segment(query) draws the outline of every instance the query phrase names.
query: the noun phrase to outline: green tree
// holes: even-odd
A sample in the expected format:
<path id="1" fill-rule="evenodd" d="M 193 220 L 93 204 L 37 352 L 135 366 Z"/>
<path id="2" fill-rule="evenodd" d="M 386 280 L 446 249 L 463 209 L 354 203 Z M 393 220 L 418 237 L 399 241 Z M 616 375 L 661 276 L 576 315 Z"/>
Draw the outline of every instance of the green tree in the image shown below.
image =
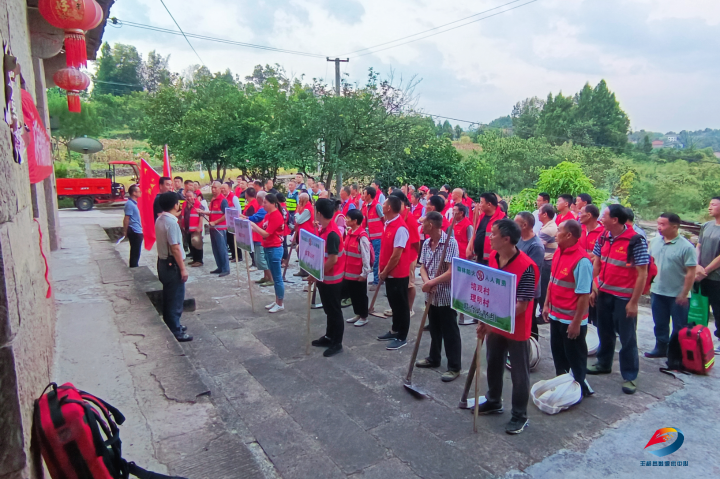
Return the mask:
<path id="1" fill-rule="evenodd" d="M 116 43 L 112 49 L 106 41 L 101 48 L 101 55 L 96 64 L 96 70 L 93 79 L 95 83 L 92 94 L 103 94 L 124 95 L 136 91 L 142 91 L 143 87 L 141 74 L 143 66 L 142 59 L 135 46 Z"/>
<path id="2" fill-rule="evenodd" d="M 456 125 L 454 128 L 454 138 L 455 140 L 459 140 L 462 135 L 463 131 L 462 127 L 459 126 L 461 125 Z"/>
<path id="3" fill-rule="evenodd" d="M 653 149 L 652 144 L 650 140 L 648 135 L 646 134 L 644 137 L 641 149 L 647 155 L 651 154 Z"/>
<path id="4" fill-rule="evenodd" d="M 622 149 L 627 145 L 627 135 L 630 125 L 630 121 L 626 114 L 621 108 L 616 98 L 614 93 L 609 90 L 605 80 L 601 80 L 593 91 L 589 111 L 589 119 L 592 119 L 594 128 L 592 134 L 592 139 L 596 145 Z"/>
<path id="5" fill-rule="evenodd" d="M 513 108 L 511 117 L 514 134 L 521 138 L 526 139 L 535 136 L 539 118 L 545 102 L 537 97 L 532 97 L 517 103 Z"/>
<path id="6" fill-rule="evenodd" d="M 47 91 L 49 115 L 53 117 L 57 121 L 59 128 L 52 129 L 52 136 L 68 141 L 76 137 L 82 136 L 97 137 L 103 132 L 103 120 L 98 115 L 94 104 L 81 99 L 81 113 L 72 113 L 68 111 L 67 100 L 64 90 L 57 88 L 52 88 Z"/>
<path id="7" fill-rule="evenodd" d="M 550 93 L 538 118 L 536 134 L 547 138 L 549 142 L 555 145 L 559 145 L 569 140 L 569 130 L 574 120 L 573 115 L 573 110 L 575 105 L 572 97 L 563 96 L 561 91 L 555 97 Z"/>
<path id="8" fill-rule="evenodd" d="M 148 53 L 147 61 L 143 62 L 141 71 L 142 84 L 146 92 L 155 93 L 162 85 L 169 85 L 173 78 L 173 76 L 168 69 L 169 55 L 164 57 L 154 50 Z"/>

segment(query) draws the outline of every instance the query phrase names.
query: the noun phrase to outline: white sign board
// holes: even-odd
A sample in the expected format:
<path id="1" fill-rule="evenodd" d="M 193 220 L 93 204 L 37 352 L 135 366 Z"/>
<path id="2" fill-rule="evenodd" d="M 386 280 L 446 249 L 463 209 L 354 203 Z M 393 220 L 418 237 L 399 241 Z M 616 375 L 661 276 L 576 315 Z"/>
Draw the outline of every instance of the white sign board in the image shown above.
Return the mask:
<path id="1" fill-rule="evenodd" d="M 324 277 L 325 241 L 319 237 L 310 233 L 305 230 L 300 230 L 299 247 L 299 262 L 300 268 L 304 270 L 319 281 L 323 281 Z"/>
<path id="2" fill-rule="evenodd" d="M 517 280 L 516 275 L 493 268 L 455 257 L 452 262 L 452 277 L 451 286 L 452 308 L 459 312 L 477 319 L 482 322 L 498 329 L 513 334 L 515 330 L 516 286 Z"/>
<path id="3" fill-rule="evenodd" d="M 227 226 L 227 231 L 230 233 L 235 234 L 235 229 L 234 220 L 239 217 L 240 212 L 237 208 L 228 207 L 225 211 L 226 222 Z"/>
<path id="4" fill-rule="evenodd" d="M 236 243 L 238 248 L 245 251 L 250 252 L 254 252 L 254 245 L 252 237 L 252 230 L 250 225 L 250 221 L 238 218 L 235 218 L 233 224 Z"/>

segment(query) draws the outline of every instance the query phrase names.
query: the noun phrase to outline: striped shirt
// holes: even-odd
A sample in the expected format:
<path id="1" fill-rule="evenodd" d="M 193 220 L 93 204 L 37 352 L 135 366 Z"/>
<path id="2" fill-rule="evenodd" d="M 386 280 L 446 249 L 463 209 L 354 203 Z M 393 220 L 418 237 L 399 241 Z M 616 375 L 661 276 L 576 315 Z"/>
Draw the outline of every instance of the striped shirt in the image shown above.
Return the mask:
<path id="1" fill-rule="evenodd" d="M 633 266 L 639 266 L 648 265 L 650 262 L 650 256 L 648 251 L 648 247 L 646 239 L 640 235 L 640 240 L 633 249 Z M 593 251 L 593 255 L 601 257 L 601 253 L 603 240 L 601 239 L 606 235 L 601 235 L 595 245 Z M 606 239 L 612 246 L 613 238 L 608 230 Z M 626 227 L 623 232 L 626 230 Z"/>
<path id="2" fill-rule="evenodd" d="M 430 279 L 435 279 L 438 275 L 438 271 L 442 254 L 447 237 L 446 233 L 442 231 L 441 236 L 438 244 L 434 250 L 430 247 L 431 240 L 424 241 L 421 252 L 420 261 L 424 267 Z M 437 306 L 451 306 L 451 282 L 446 282 L 437 284 L 432 291 L 434 293 L 432 305 Z M 440 275 L 444 273 L 449 268 L 453 258 L 459 256 L 457 243 L 454 238 L 450 238 L 447 248 L 445 260 L 446 265 L 440 270 Z M 429 302 L 430 293 L 425 293 L 425 300 Z"/>
<path id="3" fill-rule="evenodd" d="M 542 226 L 538 235 L 542 242 L 545 250 L 544 260 L 548 261 L 552 260 L 557 247 L 556 239 L 558 228 L 556 223 L 552 220 Z"/>

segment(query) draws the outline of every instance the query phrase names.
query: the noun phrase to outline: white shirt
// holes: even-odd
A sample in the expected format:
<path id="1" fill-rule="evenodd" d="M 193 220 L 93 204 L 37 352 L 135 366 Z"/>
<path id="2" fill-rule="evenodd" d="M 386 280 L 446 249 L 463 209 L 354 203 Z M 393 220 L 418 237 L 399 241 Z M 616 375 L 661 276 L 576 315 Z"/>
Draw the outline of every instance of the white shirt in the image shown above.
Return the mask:
<path id="1" fill-rule="evenodd" d="M 397 229 L 394 240 L 393 247 L 397 248 L 398 247 L 405 248 L 409 239 L 409 232 L 406 226 L 402 226 Z M 390 220 L 385 222 L 385 226 L 399 218 L 399 215 L 394 218 Z"/>
<path id="2" fill-rule="evenodd" d="M 539 209 L 537 209 L 532 213 L 535 219 L 535 223 L 533 227 L 533 232 L 537 235 L 539 234 L 541 227 L 542 229 L 542 224 L 540 220 L 539 219 Z"/>

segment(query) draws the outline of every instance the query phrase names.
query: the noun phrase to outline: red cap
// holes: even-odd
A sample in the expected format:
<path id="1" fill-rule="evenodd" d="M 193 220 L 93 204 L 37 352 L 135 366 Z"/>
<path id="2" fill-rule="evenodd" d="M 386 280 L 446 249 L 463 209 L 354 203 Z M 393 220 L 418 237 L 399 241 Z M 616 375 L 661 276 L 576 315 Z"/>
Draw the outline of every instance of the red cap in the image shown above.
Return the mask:
<path id="1" fill-rule="evenodd" d="M 418 188 L 419 191 L 429 191 L 429 188 L 426 186 L 424 185 Z"/>

